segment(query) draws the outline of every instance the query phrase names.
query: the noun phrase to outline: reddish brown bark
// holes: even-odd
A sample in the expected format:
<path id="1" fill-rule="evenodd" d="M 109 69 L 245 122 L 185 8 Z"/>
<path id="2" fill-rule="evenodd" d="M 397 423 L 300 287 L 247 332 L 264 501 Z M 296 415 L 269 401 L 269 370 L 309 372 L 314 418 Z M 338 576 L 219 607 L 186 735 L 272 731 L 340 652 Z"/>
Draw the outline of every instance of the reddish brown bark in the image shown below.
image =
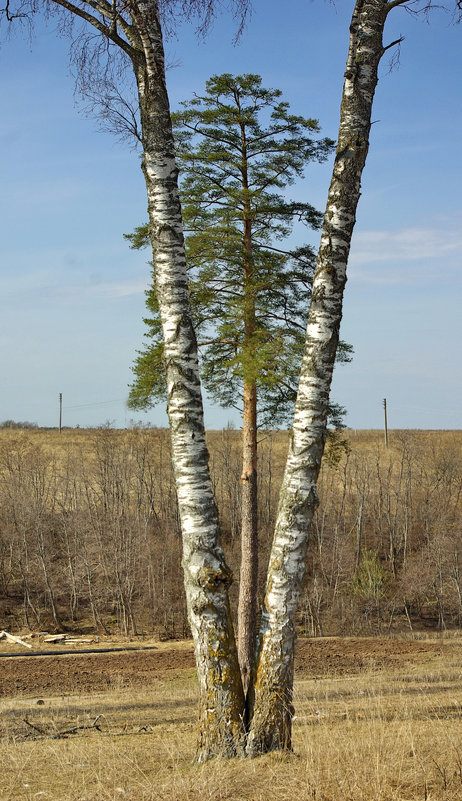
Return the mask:
<path id="1" fill-rule="evenodd" d="M 243 394 L 243 438 L 242 481 L 241 542 L 241 557 L 238 614 L 238 656 L 244 692 L 246 696 L 251 680 L 255 654 L 256 634 L 258 563 L 257 460 L 257 400 L 255 339 L 256 317 L 252 249 L 252 212 L 246 192 L 248 187 L 247 145 L 245 124 L 241 122 L 242 163 L 241 170 L 244 193 L 243 213 L 244 221 L 243 248 L 244 284 L 244 327 L 243 360 L 244 383 Z"/>
<path id="2" fill-rule="evenodd" d="M 258 566 L 257 503 L 257 431 L 256 408 L 257 395 L 255 382 L 245 382 L 244 389 L 243 438 L 242 502 L 240 582 L 238 612 L 238 655 L 245 694 L 247 691 L 252 673 L 255 650 Z"/>

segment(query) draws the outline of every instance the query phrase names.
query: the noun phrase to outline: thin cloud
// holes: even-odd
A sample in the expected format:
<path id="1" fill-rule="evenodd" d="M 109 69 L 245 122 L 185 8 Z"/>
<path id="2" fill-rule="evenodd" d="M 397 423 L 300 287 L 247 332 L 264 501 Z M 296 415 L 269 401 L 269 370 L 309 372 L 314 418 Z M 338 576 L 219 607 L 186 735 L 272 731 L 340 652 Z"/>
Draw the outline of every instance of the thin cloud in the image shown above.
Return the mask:
<path id="1" fill-rule="evenodd" d="M 44 296 L 48 299 L 52 296 L 61 303 L 70 303 L 74 306 L 80 302 L 90 301 L 93 299 L 103 299 L 110 300 L 142 294 L 146 288 L 146 276 L 131 279 L 115 281 L 96 281 L 92 283 L 84 284 L 72 283 L 74 284 L 62 284 L 59 286 L 50 286 L 44 287 Z"/>
<path id="2" fill-rule="evenodd" d="M 11 303 L 12 298 L 21 298 L 23 305 L 30 300 L 42 303 L 76 304 L 94 299 L 105 299 L 110 300 L 142 294 L 146 290 L 148 279 L 146 275 L 140 275 L 126 280 L 104 281 L 95 280 L 89 283 L 81 283 L 77 281 L 66 283 L 58 283 L 54 275 L 46 271 L 37 273 L 0 277 L 0 293 L 3 298 Z"/>
<path id="3" fill-rule="evenodd" d="M 351 279 L 383 284 L 406 284 L 414 280 L 417 274 L 423 279 L 429 280 L 445 271 L 452 272 L 456 266 L 460 270 L 462 247 L 462 228 L 460 214 L 451 219 L 438 219 L 439 226 L 416 226 L 403 228 L 392 231 L 378 231 L 359 232 L 354 235 L 350 257 L 349 273 Z M 386 271 L 382 270 L 384 264 L 388 265 Z M 380 264 L 380 272 L 376 269 Z M 367 264 L 368 270 L 363 269 Z"/>
<path id="4" fill-rule="evenodd" d="M 141 278 L 112 282 L 102 282 L 85 288 L 86 295 L 96 295 L 109 298 L 117 298 L 135 295 L 144 292 L 147 287 L 146 276 Z"/>

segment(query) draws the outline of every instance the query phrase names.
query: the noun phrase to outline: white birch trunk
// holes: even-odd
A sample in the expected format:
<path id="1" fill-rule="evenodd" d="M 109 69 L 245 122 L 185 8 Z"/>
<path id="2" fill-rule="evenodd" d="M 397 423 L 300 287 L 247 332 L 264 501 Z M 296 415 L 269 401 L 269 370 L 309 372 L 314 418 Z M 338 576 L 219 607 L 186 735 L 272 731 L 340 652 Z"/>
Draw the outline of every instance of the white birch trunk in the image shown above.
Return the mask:
<path id="1" fill-rule="evenodd" d="M 154 258 L 157 295 L 163 331 L 169 417 L 176 484 L 183 539 L 183 563 L 189 620 L 194 641 L 200 691 L 199 727 L 200 731 L 199 762 L 217 755 L 230 756 L 242 753 L 244 700 L 228 598 L 228 589 L 232 576 L 226 564 L 220 541 L 217 513 L 210 479 L 197 355 L 197 345 L 190 312 L 181 211 L 178 192 L 178 177 L 164 72 L 164 53 L 156 3 L 151 0 L 140 0 L 133 15 L 146 59 L 135 70 L 139 92 L 143 142 L 143 170 L 146 182 L 151 236 Z"/>
<path id="2" fill-rule="evenodd" d="M 389 4 L 384 0 L 357 0 L 350 29 L 350 44 L 345 76 L 337 150 L 322 231 L 307 328 L 305 351 L 302 366 L 289 451 L 280 499 L 259 636 L 257 670 L 251 705 L 252 718 L 247 746 L 248 755 L 291 747 L 292 698 L 295 619 L 304 573 L 310 523 L 317 504 L 316 484 L 325 442 L 327 409 L 331 380 L 339 334 L 347 262 L 360 192 L 360 183 L 368 149 L 373 97 L 377 82 L 377 68 L 383 52 L 382 35 Z"/>

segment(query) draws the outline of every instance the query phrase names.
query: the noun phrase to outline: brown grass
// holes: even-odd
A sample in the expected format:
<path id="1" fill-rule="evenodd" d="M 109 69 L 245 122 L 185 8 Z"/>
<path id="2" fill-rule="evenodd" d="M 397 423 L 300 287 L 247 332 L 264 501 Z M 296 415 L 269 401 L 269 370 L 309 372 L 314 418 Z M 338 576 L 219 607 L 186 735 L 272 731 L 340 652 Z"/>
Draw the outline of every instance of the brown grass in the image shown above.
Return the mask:
<path id="1" fill-rule="evenodd" d="M 462 796 L 462 768 L 461 719 L 462 701 L 461 640 L 453 638 L 428 662 L 413 665 L 405 671 L 370 672 L 341 678 L 299 679 L 296 688 L 293 754 L 272 754 L 250 761 L 214 761 L 200 768 L 194 764 L 196 685 L 190 671 L 171 681 L 162 680 L 144 691 L 113 687 L 107 693 L 90 696 L 3 699 L 0 704 L 3 740 L 0 758 L 0 798 L 4 801 L 40 799 L 47 801 L 193 801 L 207 799 L 214 801 L 286 801 L 290 799 L 329 801 L 458 801 Z M 75 726 L 90 725 L 99 714 L 100 730 L 82 729 L 64 739 L 52 739 L 59 732 Z M 24 723 L 24 718 L 44 732 L 43 736 Z"/>

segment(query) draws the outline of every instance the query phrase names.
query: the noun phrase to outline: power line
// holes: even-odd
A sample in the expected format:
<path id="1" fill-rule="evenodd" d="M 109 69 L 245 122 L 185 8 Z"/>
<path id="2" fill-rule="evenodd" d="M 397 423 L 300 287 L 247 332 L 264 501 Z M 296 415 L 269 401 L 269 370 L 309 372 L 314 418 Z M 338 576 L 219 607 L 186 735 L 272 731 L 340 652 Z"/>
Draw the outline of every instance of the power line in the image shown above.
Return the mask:
<path id="1" fill-rule="evenodd" d="M 99 406 L 109 405 L 117 403 L 126 403 L 126 398 L 122 399 L 117 399 L 105 401 L 95 402 L 70 406 L 66 406 L 66 411 L 76 409 L 83 408 L 87 408 Z"/>

